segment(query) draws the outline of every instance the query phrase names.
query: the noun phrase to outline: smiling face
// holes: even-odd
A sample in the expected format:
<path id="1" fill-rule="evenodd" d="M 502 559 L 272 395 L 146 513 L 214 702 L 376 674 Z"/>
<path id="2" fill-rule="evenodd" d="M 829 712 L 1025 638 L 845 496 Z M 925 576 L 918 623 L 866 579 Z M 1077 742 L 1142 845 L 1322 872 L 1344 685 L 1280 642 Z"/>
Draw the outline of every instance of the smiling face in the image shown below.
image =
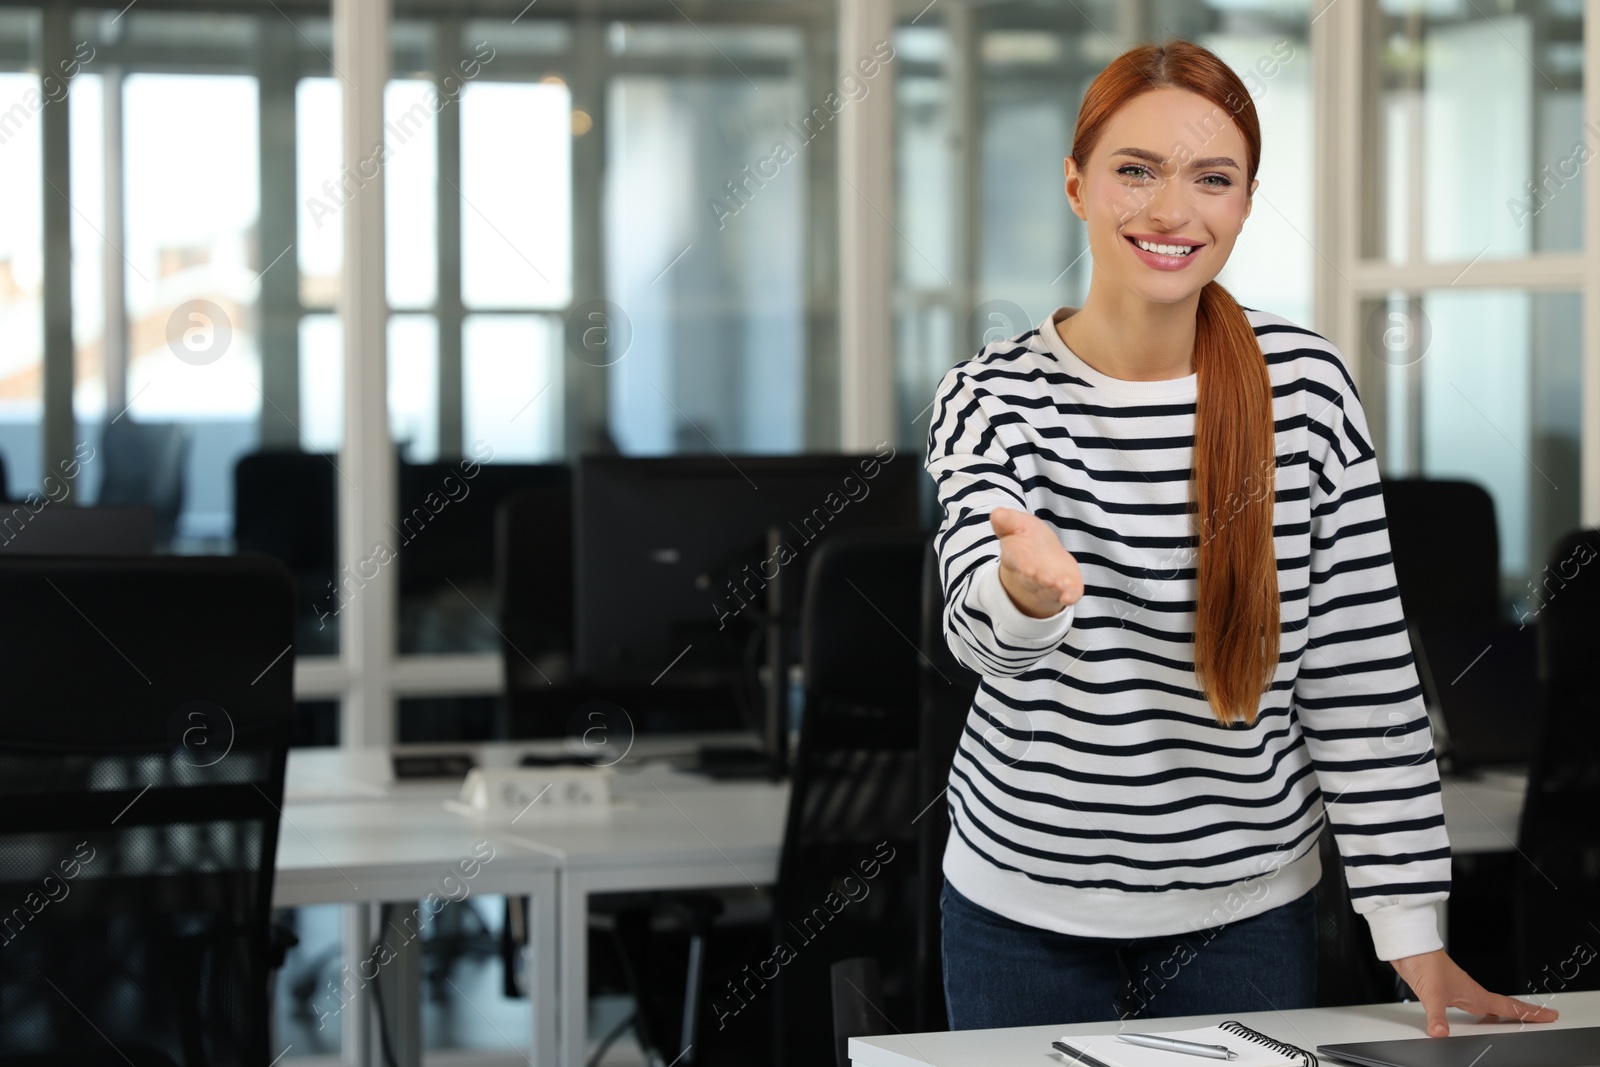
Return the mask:
<path id="1" fill-rule="evenodd" d="M 1193 296 L 1220 272 L 1250 211 L 1255 181 L 1246 182 L 1251 161 L 1245 139 L 1226 109 L 1187 89 L 1163 88 L 1140 94 L 1112 115 L 1085 162 L 1067 157 L 1065 190 L 1075 214 L 1087 222 L 1095 277 L 1111 282 L 1114 287 L 1156 303 L 1176 303 Z"/>

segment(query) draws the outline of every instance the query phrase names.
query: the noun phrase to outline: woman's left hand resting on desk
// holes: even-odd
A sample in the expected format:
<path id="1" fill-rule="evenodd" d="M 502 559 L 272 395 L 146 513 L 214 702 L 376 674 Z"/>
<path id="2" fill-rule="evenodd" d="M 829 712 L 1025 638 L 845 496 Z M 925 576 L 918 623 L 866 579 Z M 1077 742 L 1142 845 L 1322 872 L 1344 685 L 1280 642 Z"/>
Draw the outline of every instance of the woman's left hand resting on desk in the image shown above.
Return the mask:
<path id="1" fill-rule="evenodd" d="M 1449 1036 L 1446 1007 L 1455 1007 L 1486 1016 L 1481 1022 L 1549 1022 L 1557 1019 L 1558 1011 L 1487 991 L 1451 959 L 1443 948 L 1435 951 L 1394 959 L 1391 964 L 1419 999 L 1426 1010 L 1426 1026 L 1429 1037 Z"/>

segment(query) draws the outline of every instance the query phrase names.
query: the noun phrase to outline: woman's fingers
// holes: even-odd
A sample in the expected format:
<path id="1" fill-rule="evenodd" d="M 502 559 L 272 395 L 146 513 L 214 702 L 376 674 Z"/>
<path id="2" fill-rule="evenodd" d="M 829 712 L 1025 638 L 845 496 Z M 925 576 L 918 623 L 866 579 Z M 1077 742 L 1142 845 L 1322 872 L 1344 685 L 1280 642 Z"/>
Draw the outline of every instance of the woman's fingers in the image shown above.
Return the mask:
<path id="1" fill-rule="evenodd" d="M 1008 507 L 997 507 L 991 512 L 990 519 L 991 525 L 998 536 L 1004 537 L 1021 532 L 1024 526 L 1024 513 Z"/>
<path id="2" fill-rule="evenodd" d="M 1027 512 L 1007 507 L 996 507 L 989 515 L 991 526 L 1001 541 L 1002 566 L 1042 597 L 1047 597 L 1049 602 L 1065 605 L 1071 602 L 1079 589 L 1074 562 L 1054 533 L 1041 521 Z"/>
<path id="3" fill-rule="evenodd" d="M 1487 1001 L 1487 1006 L 1475 1006 L 1473 1010 L 1507 1021 L 1546 1022 L 1556 1021 L 1560 1013 L 1554 1009 L 1519 1000 L 1508 996 L 1492 994 L 1486 994 L 1483 1001 Z"/>
<path id="4" fill-rule="evenodd" d="M 1449 1035 L 1449 1028 L 1447 1020 L 1444 1001 L 1441 996 L 1422 996 L 1426 1019 L 1426 1032 L 1433 1037 L 1444 1037 Z"/>

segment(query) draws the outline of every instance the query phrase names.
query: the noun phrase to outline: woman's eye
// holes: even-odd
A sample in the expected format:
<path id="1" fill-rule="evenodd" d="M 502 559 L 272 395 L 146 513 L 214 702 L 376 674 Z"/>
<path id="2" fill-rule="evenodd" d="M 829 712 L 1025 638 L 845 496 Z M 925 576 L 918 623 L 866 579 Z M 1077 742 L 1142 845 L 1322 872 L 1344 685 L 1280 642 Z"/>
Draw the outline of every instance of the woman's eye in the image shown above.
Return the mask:
<path id="1" fill-rule="evenodd" d="M 1201 181 L 1209 184 L 1214 188 L 1224 188 L 1233 185 L 1232 181 L 1222 175 L 1214 174 L 1204 176 Z"/>
<path id="2" fill-rule="evenodd" d="M 1147 178 L 1150 176 L 1147 168 L 1141 165 L 1133 165 L 1129 164 L 1118 168 L 1118 174 L 1126 177 L 1141 178 Z"/>

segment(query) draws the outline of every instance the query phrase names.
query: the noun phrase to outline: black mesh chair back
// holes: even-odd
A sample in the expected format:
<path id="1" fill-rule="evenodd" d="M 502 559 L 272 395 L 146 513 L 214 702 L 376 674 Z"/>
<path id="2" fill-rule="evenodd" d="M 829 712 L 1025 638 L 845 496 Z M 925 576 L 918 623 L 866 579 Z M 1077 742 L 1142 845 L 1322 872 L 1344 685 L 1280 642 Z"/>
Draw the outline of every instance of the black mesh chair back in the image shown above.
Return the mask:
<path id="1" fill-rule="evenodd" d="M 270 895 L 293 705 L 292 586 L 280 565 L 261 557 L 157 558 L 122 560 L 0 559 L 0 648 L 9 695 L 0 736 L 0 1064 L 107 1064 L 265 1067 L 270 1061 L 267 1002 Z"/>
<path id="2" fill-rule="evenodd" d="M 97 503 L 103 504 L 134 504 L 149 506 L 154 516 L 157 546 L 168 546 L 175 535 L 179 516 L 183 509 L 189 441 L 188 427 L 173 423 L 137 423 L 126 418 L 108 424 L 103 433 L 98 461 L 104 465 Z"/>
<path id="3" fill-rule="evenodd" d="M 521 489 L 566 484 L 571 476 L 567 468 L 560 465 L 461 462 L 400 463 L 397 478 L 397 549 L 399 553 L 400 638 L 403 652 L 459 652 L 457 643 L 465 632 L 477 634 L 471 643 L 487 651 L 501 642 L 490 622 L 501 611 L 495 601 L 496 513 L 502 500 Z"/>
<path id="4" fill-rule="evenodd" d="M 1405 617 L 1412 626 L 1491 627 L 1500 619 L 1499 544 L 1493 499 L 1484 487 L 1469 481 L 1437 479 L 1382 479 L 1381 485 L 1394 565 Z"/>
<path id="5" fill-rule="evenodd" d="M 911 1025 L 918 978 L 915 974 L 918 782 L 918 651 L 923 533 L 837 534 L 820 544 L 810 564 L 802 606 L 801 655 L 807 684 L 774 907 L 775 953 L 784 958 L 776 979 L 775 1063 L 811 1065 L 833 1063 L 830 965 L 853 956 L 879 960 L 884 994 L 876 1008 L 903 1030 Z"/>
<path id="6" fill-rule="evenodd" d="M 234 537 L 238 552 L 267 554 L 285 565 L 296 583 L 298 606 L 296 645 L 300 653 L 337 653 L 337 606 L 342 596 L 336 586 L 338 525 L 336 456 L 287 450 L 253 452 L 238 459 L 234 471 Z"/>
<path id="7" fill-rule="evenodd" d="M 464 588 L 470 583 L 485 586 L 493 582 L 496 511 L 505 498 L 523 489 L 554 487 L 558 490 L 570 484 L 570 471 L 563 465 L 491 463 L 476 464 L 459 462 L 400 463 L 397 486 L 400 535 L 402 541 L 400 583 L 403 592 L 430 592 L 454 582 Z"/>
<path id="8" fill-rule="evenodd" d="M 553 467 L 543 483 L 518 490 L 502 500 L 496 517 L 495 572 L 500 605 L 499 627 L 502 639 L 507 701 L 512 718 L 522 718 L 546 709 L 557 686 L 564 686 L 571 678 L 574 635 L 572 501 L 571 471 L 564 467 Z"/>
<path id="9" fill-rule="evenodd" d="M 950 828 L 949 810 L 945 799 L 951 764 L 981 678 L 953 657 L 943 631 L 944 596 L 934 540 L 929 538 L 924 553 L 919 644 L 921 649 L 919 697 L 920 708 L 919 795 L 922 810 L 917 820 L 919 867 L 917 955 L 922 982 L 918 992 L 917 1029 L 927 1031 L 947 1030 L 942 974 L 940 891 L 943 885 L 942 859 Z"/>
<path id="10" fill-rule="evenodd" d="M 32 499 L 0 508 L 0 553 L 10 556 L 122 557 L 152 554 L 155 548 L 155 525 L 151 508 L 141 505 L 115 505 L 77 506 L 69 502 L 52 503 L 45 497 L 37 496 Z"/>
<path id="11" fill-rule="evenodd" d="M 1519 829 L 1519 859 L 1513 869 L 1513 907 L 1519 987 L 1541 993 L 1600 988 L 1600 969 L 1574 965 L 1574 952 L 1584 944 L 1595 944 L 1596 901 L 1600 901 L 1600 692 L 1594 666 L 1600 631 L 1600 529 L 1580 529 L 1560 539 L 1550 553 L 1548 567 L 1532 605 L 1538 631 L 1538 686 L 1544 715 L 1533 748 L 1527 792 Z"/>

